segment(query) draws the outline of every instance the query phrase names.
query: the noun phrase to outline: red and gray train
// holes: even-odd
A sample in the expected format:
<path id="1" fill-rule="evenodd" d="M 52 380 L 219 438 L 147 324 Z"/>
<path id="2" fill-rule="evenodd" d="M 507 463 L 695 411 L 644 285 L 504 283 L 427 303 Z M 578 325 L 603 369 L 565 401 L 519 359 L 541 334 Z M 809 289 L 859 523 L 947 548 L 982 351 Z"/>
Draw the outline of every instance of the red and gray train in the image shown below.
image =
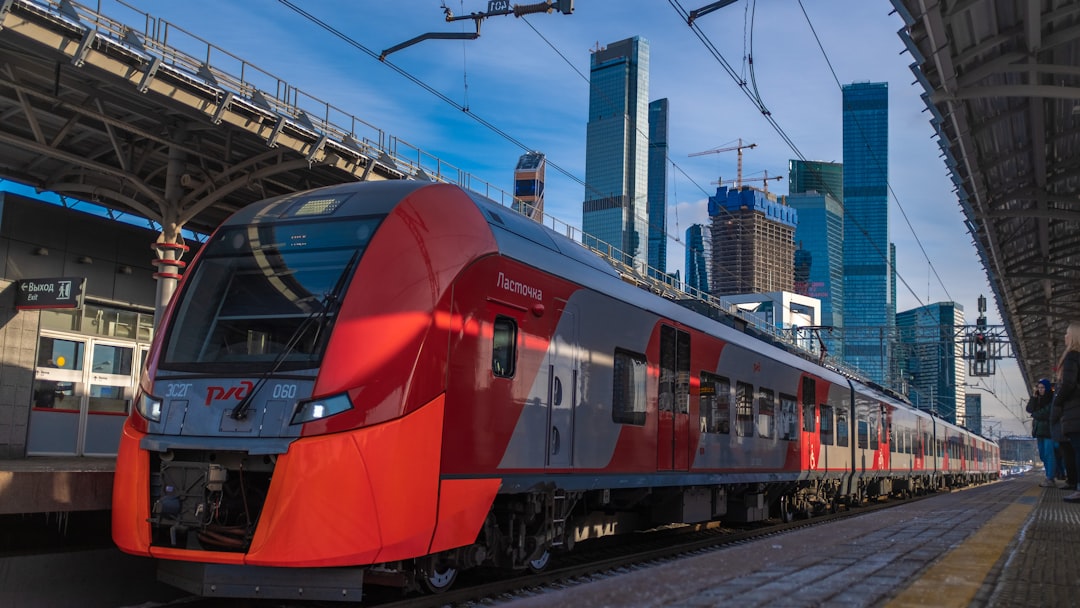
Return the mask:
<path id="1" fill-rule="evenodd" d="M 552 555 L 597 534 L 683 523 L 808 515 L 880 496 L 917 493 L 995 479 L 1000 468 L 997 444 L 912 407 L 901 398 L 850 378 L 734 324 L 639 288 L 582 245 L 495 203 L 452 185 L 413 181 L 352 183 L 288 195 L 242 208 L 204 244 L 164 316 L 121 439 L 114 485 L 113 538 L 122 551 L 161 559 L 161 578 L 203 594 L 264 596 L 328 588 L 327 597 L 352 600 L 362 584 L 400 584 L 438 592 L 469 567 L 542 570 Z"/>

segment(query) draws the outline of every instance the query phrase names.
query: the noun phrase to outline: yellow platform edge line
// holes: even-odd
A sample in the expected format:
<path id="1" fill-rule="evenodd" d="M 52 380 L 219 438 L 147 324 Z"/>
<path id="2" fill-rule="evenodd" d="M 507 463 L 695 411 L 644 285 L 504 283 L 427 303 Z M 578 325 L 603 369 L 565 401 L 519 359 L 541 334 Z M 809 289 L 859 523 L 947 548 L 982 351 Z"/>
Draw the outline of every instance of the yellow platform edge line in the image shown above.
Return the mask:
<path id="1" fill-rule="evenodd" d="M 1036 501 L 1013 502 L 981 527 L 977 532 L 928 568 L 924 573 L 897 596 L 885 604 L 886 608 L 923 608 L 927 606 L 965 608 L 971 604 L 986 578 L 1037 504 Z M 1042 489 L 1037 486 L 1025 492 L 1022 496 L 1038 497 Z"/>

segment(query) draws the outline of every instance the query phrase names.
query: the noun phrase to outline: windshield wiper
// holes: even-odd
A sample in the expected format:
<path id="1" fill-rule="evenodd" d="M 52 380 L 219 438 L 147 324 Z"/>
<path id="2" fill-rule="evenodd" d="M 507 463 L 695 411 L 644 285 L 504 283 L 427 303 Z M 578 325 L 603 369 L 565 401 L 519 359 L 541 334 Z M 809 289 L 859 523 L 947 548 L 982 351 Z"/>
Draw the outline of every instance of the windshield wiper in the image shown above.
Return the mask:
<path id="1" fill-rule="evenodd" d="M 318 343 L 318 336 L 332 310 L 336 311 L 342 299 L 341 292 L 353 268 L 360 256 L 362 248 L 356 248 L 332 289 L 325 293 L 320 306 L 312 311 L 297 327 L 269 369 L 262 374 L 252 388 L 231 411 L 230 417 L 236 420 L 241 420 L 245 419 L 256 394 L 271 376 L 273 376 L 296 347 L 312 325 L 317 323 L 314 343 Z"/>

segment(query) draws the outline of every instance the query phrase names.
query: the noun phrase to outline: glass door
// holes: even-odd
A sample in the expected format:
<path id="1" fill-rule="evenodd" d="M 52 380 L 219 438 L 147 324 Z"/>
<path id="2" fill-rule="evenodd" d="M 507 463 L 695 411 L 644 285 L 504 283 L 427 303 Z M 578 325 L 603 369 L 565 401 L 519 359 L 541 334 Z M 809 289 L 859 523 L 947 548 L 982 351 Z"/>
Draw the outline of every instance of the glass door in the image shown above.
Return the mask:
<path id="1" fill-rule="evenodd" d="M 110 456 L 116 454 L 121 428 L 130 409 L 136 380 L 134 359 L 137 347 L 135 343 L 44 333 L 39 337 L 38 361 L 35 367 L 27 452 L 31 455 L 83 455 Z"/>
<path id="2" fill-rule="evenodd" d="M 81 431 L 82 406 L 84 387 L 86 340 L 70 336 L 40 335 L 38 346 L 38 358 L 34 373 L 27 451 L 31 455 L 77 455 Z"/>
<path id="3" fill-rule="evenodd" d="M 91 355 L 85 382 L 88 387 L 81 451 L 84 455 L 116 455 L 121 431 L 132 402 L 135 345 L 130 343 L 109 342 L 91 339 L 90 344 Z"/>

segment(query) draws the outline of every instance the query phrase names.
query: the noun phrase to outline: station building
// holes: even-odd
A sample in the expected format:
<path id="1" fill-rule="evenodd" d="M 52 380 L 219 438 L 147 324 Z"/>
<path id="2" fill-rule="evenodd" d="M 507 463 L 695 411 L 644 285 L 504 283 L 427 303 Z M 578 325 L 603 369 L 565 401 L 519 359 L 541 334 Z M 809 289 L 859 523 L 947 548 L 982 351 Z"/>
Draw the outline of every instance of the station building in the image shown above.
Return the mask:
<path id="1" fill-rule="evenodd" d="M 115 456 L 120 430 L 131 407 L 139 375 L 153 336 L 156 287 L 153 244 L 157 236 L 156 231 L 8 192 L 0 192 L 0 425 L 0 459 L 18 459 L 27 456 Z"/>

